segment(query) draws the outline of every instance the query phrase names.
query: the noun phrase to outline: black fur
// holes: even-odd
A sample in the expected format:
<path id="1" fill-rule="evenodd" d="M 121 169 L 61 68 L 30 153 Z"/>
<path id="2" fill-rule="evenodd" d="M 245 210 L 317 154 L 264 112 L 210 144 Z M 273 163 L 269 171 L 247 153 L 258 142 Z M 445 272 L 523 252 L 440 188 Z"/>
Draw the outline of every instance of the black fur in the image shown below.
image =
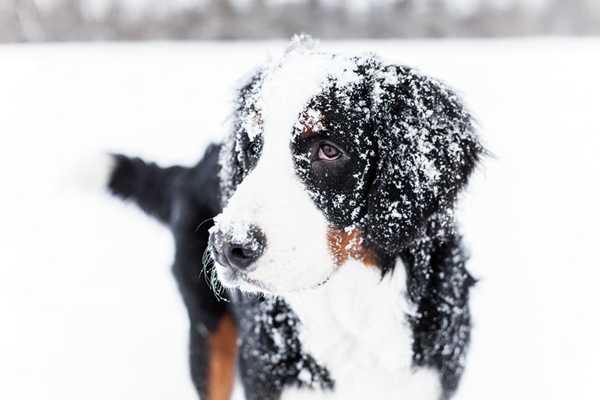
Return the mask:
<path id="1" fill-rule="evenodd" d="M 208 357 L 207 339 L 209 334 L 215 330 L 219 321 L 228 310 L 228 303 L 217 298 L 207 280 L 203 275 L 203 259 L 208 241 L 208 230 L 213 224 L 211 219 L 221 211 L 218 178 L 218 162 L 219 146 L 211 146 L 207 150 L 202 160 L 192 168 L 177 167 L 163 168 L 136 158 L 132 159 L 122 155 L 113 155 L 116 162 L 108 187 L 112 193 L 125 199 L 133 200 L 145 211 L 167 225 L 174 235 L 176 248 L 175 259 L 172 268 L 189 315 L 190 323 L 190 363 L 193 382 L 200 395 L 204 397 L 207 393 Z"/>
<path id="2" fill-rule="evenodd" d="M 326 91 L 317 96 L 308 104 L 307 109 L 318 110 L 323 116 L 322 125 L 317 134 L 304 138 L 296 131 L 292 146 L 295 155 L 304 155 L 295 158 L 296 168 L 300 177 L 305 183 L 313 199 L 333 226 L 340 228 L 359 223 L 364 218 L 367 208 L 369 184 L 373 181 L 377 163 L 377 143 L 373 135 L 374 127 L 372 123 L 370 94 L 372 90 L 372 83 L 370 79 L 366 79 L 343 90 L 333 81 Z M 329 143 L 344 152 L 337 162 L 315 162 L 312 155 L 321 143 Z M 373 67 L 370 62 L 364 64 L 360 59 L 356 59 L 357 69 L 363 76 L 368 76 L 368 71 Z M 340 197 L 345 200 L 339 202 Z"/>
<path id="3" fill-rule="evenodd" d="M 324 130 L 307 138 L 295 134 L 292 146 L 294 154 L 307 156 L 295 158 L 296 168 L 310 195 L 333 227 L 358 226 L 365 240 L 364 246 L 376 255 L 382 274 L 390 272 L 398 256 L 404 261 L 407 271 L 408 296 L 419 312 L 409 320 L 413 331 L 413 362 L 415 366 L 429 366 L 439 371 L 445 399 L 455 392 L 462 372 L 470 337 L 469 289 L 475 282 L 465 269 L 466 255 L 456 229 L 452 210 L 457 196 L 484 152 L 476 136 L 471 117 L 453 92 L 444 85 L 407 67 L 383 64 L 376 56 L 353 58 L 361 81 L 342 87 L 334 81 L 308 104 L 307 109 L 318 109 L 324 117 Z M 240 89 L 233 130 L 221 147 L 210 147 L 202 161 L 193 168 L 173 167 L 164 169 L 137 159 L 115 156 L 118 163 L 109 186 L 116 195 L 134 200 L 147 212 L 170 226 L 175 236 L 177 250 L 173 269 L 189 313 L 191 324 L 190 357 L 194 382 L 201 395 L 206 393 L 207 346 L 206 335 L 215 330 L 217 321 L 226 313 L 233 312 L 240 331 L 238 361 L 247 399 L 277 399 L 285 386 L 319 386 L 325 389 L 336 388 L 328 371 L 303 350 L 297 334 L 298 319 L 283 300 L 243 294 L 234 290 L 219 294 L 232 302 L 219 301 L 200 272 L 212 217 L 216 216 L 260 158 L 262 139 L 260 135 L 251 141 L 242 121 L 255 114 L 260 118 L 257 102 L 266 73 L 259 71 Z M 326 164 L 310 163 L 311 155 L 322 142 L 330 143 L 342 150 L 344 156 L 339 162 Z M 311 382 L 302 381 L 299 374 L 304 370 L 310 371 Z M 273 338 L 274 332 L 283 338 L 284 346 Z"/>
<path id="4" fill-rule="evenodd" d="M 277 400 L 284 388 L 289 386 L 306 387 L 320 387 L 324 389 L 331 389 L 334 385 L 327 370 L 321 366 L 308 354 L 303 351 L 297 332 L 299 321 L 286 302 L 279 298 L 267 297 L 244 294 L 238 291 L 233 291 L 232 295 L 234 308 L 240 329 L 239 366 L 247 400 Z M 309 382 L 299 379 L 299 375 L 302 370 L 308 371 L 310 378 Z M 273 340 L 276 334 L 280 340 Z"/>

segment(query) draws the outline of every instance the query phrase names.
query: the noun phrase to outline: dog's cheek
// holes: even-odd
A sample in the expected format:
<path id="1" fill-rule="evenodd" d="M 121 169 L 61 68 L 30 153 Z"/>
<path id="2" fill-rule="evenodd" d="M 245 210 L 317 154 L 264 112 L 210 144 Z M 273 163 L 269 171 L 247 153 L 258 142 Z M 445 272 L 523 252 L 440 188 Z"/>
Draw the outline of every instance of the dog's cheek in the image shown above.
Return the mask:
<path id="1" fill-rule="evenodd" d="M 247 291 L 265 291 L 273 293 L 284 293 L 315 287 L 328 279 L 335 269 L 327 243 L 327 221 L 306 192 L 305 186 L 280 168 L 273 168 L 273 164 L 266 163 L 266 159 L 251 172 L 239 186 L 221 215 L 216 218 L 216 227 L 233 238 L 237 237 L 242 238 L 250 225 L 259 227 L 265 236 L 267 245 L 263 254 L 256 262 L 255 267 L 247 273 L 248 280 L 261 283 L 255 288 L 245 285 L 242 278 L 232 283 Z M 227 269 L 218 268 L 219 277 L 226 280 Z"/>
<path id="2" fill-rule="evenodd" d="M 331 225 L 337 227 L 345 227 L 358 225 L 366 211 L 367 197 L 367 189 L 372 173 L 371 152 L 367 150 L 363 154 L 367 155 L 362 159 L 355 155 L 350 155 L 348 161 L 342 165 L 326 165 L 327 162 L 313 163 L 309 162 L 309 157 L 301 153 L 295 156 L 296 161 L 295 170 L 298 177 L 306 187 L 306 192 Z"/>
<path id="3" fill-rule="evenodd" d="M 280 211 L 275 213 L 282 215 L 278 221 L 274 220 L 269 221 L 263 218 L 263 228 L 269 242 L 263 257 L 258 262 L 258 268 L 248 275 L 252 278 L 264 282 L 276 293 L 282 293 L 308 289 L 319 285 L 327 280 L 335 270 L 336 266 L 332 258 L 327 239 L 328 225 L 323 215 L 314 205 L 306 193 L 293 193 L 289 196 L 295 200 L 287 206 L 278 210 L 276 205 L 266 208 L 271 210 Z"/>

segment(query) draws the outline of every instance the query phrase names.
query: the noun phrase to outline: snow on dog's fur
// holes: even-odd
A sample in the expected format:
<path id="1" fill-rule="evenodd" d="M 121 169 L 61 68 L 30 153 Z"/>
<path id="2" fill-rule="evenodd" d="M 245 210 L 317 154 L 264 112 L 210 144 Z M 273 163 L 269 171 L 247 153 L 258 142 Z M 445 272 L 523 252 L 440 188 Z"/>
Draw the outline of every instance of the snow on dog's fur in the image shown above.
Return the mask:
<path id="1" fill-rule="evenodd" d="M 178 246 L 174 268 L 190 316 L 192 376 L 200 395 L 211 399 L 228 398 L 237 365 L 247 399 L 362 398 L 447 399 L 455 392 L 463 367 L 470 334 L 468 292 L 473 280 L 465 269 L 466 258 L 454 223 L 453 208 L 458 192 L 466 183 L 483 150 L 476 137 L 470 116 L 450 88 L 407 67 L 387 64 L 374 55 L 347 57 L 317 52 L 308 37 L 296 38 L 283 56 L 260 69 L 240 87 L 231 133 L 222 144 L 209 147 L 203 160 L 193 168 L 172 167 L 167 169 L 118 155 L 109 188 L 118 195 L 135 199 L 141 207 L 171 226 Z M 199 278 L 203 257 L 206 263 L 205 278 Z"/>

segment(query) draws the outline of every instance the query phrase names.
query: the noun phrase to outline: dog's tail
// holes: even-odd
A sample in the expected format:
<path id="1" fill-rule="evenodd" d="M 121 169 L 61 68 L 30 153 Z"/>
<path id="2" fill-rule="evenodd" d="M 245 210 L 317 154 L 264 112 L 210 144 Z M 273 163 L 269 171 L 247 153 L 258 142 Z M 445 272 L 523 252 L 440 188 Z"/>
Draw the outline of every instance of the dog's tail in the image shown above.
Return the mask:
<path id="1" fill-rule="evenodd" d="M 112 166 L 108 178 L 107 187 L 112 194 L 124 199 L 133 201 L 144 211 L 164 223 L 168 223 L 171 216 L 173 202 L 172 197 L 175 192 L 175 187 L 188 168 L 178 166 L 174 166 L 166 168 L 161 167 L 154 163 L 148 163 L 139 158 L 132 158 L 119 154 L 111 154 Z"/>

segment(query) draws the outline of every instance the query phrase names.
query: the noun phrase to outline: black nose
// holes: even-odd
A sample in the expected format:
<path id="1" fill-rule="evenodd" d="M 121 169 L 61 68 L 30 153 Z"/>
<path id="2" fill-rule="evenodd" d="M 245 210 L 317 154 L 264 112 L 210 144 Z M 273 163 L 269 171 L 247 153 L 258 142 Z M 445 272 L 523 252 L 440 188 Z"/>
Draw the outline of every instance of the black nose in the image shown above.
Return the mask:
<path id="1" fill-rule="evenodd" d="M 210 243 L 213 256 L 218 263 L 222 265 L 238 271 L 249 271 L 253 263 L 260 258 L 264 251 L 266 239 L 261 230 L 255 227 L 251 227 L 248 231 L 247 236 L 241 240 L 239 238 L 233 239 L 229 234 L 218 231 L 211 233 L 210 239 Z"/>

